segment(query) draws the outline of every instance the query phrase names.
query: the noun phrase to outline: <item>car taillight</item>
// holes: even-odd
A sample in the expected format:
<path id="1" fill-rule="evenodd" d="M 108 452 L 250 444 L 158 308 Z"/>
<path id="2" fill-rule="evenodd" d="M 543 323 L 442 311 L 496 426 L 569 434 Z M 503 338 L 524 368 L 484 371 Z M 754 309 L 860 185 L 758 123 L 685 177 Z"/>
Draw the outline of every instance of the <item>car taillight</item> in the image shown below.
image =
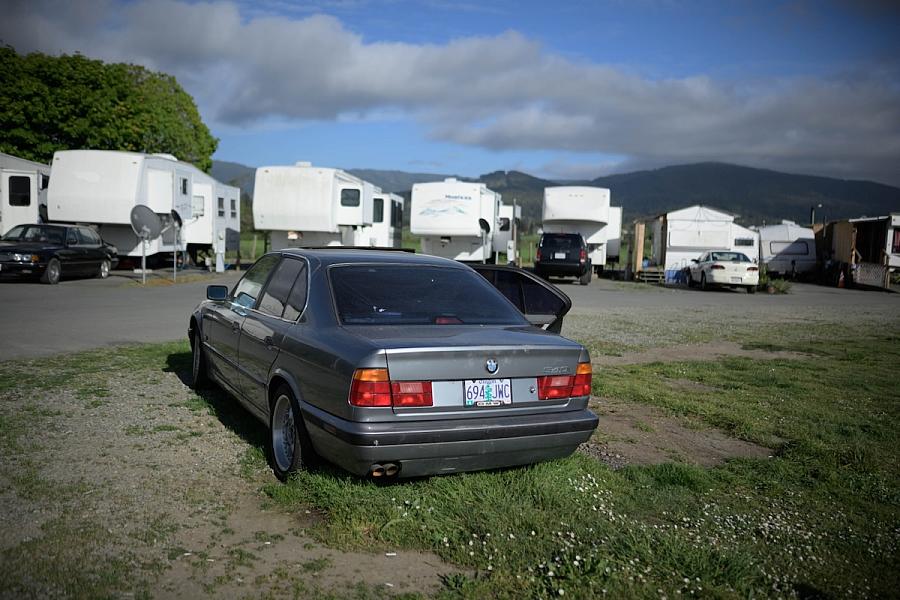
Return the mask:
<path id="1" fill-rule="evenodd" d="M 432 383 L 429 381 L 397 381 L 391 383 L 391 387 L 393 399 L 393 405 L 399 407 L 412 407 L 433 406 L 432 391 Z"/>
<path id="2" fill-rule="evenodd" d="M 362 407 L 420 407 L 433 405 L 432 386 L 431 381 L 390 381 L 388 369 L 357 369 L 354 373 L 350 390 L 349 399 L 350 405 Z"/>
<path id="3" fill-rule="evenodd" d="M 724 270 L 726 266 L 714 264 L 709 268 L 712 270 Z"/>
<path id="4" fill-rule="evenodd" d="M 758 267 L 754 266 L 752 266 L 747 268 L 747 271 L 754 271 L 752 272 L 758 271 Z"/>
<path id="5" fill-rule="evenodd" d="M 592 368 L 590 363 L 579 363 L 575 375 L 562 375 L 542 376 L 537 378 L 538 386 L 538 400 L 556 400 L 591 395 Z"/>
<path id="6" fill-rule="evenodd" d="M 587 254 L 585 249 L 583 247 L 580 251 L 580 261 L 581 263 L 585 263 L 587 258 Z"/>
<path id="7" fill-rule="evenodd" d="M 592 367 L 590 363 L 584 362 L 586 363 L 579 363 L 577 369 L 571 394 L 573 397 L 586 396 L 590 395 L 591 391 L 592 377 Z"/>
<path id="8" fill-rule="evenodd" d="M 357 369 L 354 373 L 349 396 L 350 405 L 365 407 L 388 407 L 392 406 L 391 397 L 391 384 L 388 377 L 388 369 Z"/>
<path id="9" fill-rule="evenodd" d="M 541 251 L 539 247 L 536 251 L 535 257 L 535 261 L 540 261 L 541 259 Z"/>
<path id="10" fill-rule="evenodd" d="M 546 376 L 538 377 L 538 396 L 540 400 L 563 399 L 570 397 L 574 380 L 574 376 L 568 375 L 556 375 L 552 376 Z"/>

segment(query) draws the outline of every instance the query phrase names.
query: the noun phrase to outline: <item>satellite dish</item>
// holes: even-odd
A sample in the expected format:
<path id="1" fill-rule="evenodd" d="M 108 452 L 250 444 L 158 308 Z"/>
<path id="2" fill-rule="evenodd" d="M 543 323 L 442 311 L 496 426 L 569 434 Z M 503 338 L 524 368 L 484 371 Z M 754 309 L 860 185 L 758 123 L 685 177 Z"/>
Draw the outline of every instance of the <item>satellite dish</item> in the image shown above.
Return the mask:
<path id="1" fill-rule="evenodd" d="M 173 209 L 170 212 L 171 216 L 176 227 L 180 229 L 183 225 L 183 221 L 177 210 Z"/>
<path id="2" fill-rule="evenodd" d="M 490 231 L 490 225 L 485 219 L 481 218 L 479 220 L 479 225 L 481 229 L 482 232 L 486 234 L 491 232 Z"/>
<path id="3" fill-rule="evenodd" d="M 130 214 L 131 226 L 137 236 L 142 239 L 151 240 L 160 236 L 162 229 L 162 224 L 158 215 L 145 205 L 135 205 L 132 209 Z"/>

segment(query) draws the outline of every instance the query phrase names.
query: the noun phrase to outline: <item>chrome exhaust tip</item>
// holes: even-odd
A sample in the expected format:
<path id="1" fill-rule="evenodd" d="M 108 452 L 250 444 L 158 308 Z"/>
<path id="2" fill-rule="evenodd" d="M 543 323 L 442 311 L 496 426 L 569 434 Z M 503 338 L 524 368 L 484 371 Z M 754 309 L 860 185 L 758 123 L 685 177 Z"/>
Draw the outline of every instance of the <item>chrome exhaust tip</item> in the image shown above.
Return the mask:
<path id="1" fill-rule="evenodd" d="M 400 467 L 398 464 L 392 463 L 388 463 L 384 465 L 384 475 L 388 477 L 392 477 L 397 475 L 399 473 Z"/>
<path id="2" fill-rule="evenodd" d="M 385 469 L 382 465 L 378 464 L 373 464 L 370 468 L 370 476 L 377 478 L 381 477 L 385 475 Z"/>

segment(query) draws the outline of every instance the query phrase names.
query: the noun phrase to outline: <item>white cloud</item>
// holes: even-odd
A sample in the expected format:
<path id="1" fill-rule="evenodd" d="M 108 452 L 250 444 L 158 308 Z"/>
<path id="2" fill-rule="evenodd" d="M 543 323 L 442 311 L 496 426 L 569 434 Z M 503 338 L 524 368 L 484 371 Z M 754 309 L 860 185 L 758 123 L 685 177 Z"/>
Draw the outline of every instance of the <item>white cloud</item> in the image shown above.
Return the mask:
<path id="1" fill-rule="evenodd" d="M 420 121 L 434 139 L 498 150 L 542 149 L 626 156 L 630 164 L 659 164 L 711 160 L 900 183 L 900 79 L 896 63 L 826 78 L 797 78 L 774 81 L 721 82 L 702 75 L 665 81 L 645 78 L 620 68 L 569 60 L 516 32 L 460 39 L 441 45 L 368 42 L 333 17 L 318 14 L 288 18 L 260 12 L 244 13 L 236 3 L 166 0 L 113 4 L 107 0 L 83 0 L 79 2 L 13 2 L 0 24 L 0 38 L 22 51 L 75 52 L 110 60 L 135 62 L 174 74 L 197 100 L 207 120 L 223 126 L 257 127 L 271 122 L 377 118 L 381 115 L 399 115 Z"/>

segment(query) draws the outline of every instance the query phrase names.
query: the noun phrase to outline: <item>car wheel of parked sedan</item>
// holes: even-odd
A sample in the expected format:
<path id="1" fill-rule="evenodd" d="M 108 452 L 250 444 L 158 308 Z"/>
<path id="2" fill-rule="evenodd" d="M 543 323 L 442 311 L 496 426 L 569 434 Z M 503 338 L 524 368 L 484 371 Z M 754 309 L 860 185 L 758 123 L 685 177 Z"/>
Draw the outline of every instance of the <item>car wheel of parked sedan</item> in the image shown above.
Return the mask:
<path id="1" fill-rule="evenodd" d="M 701 273 L 701 278 L 700 285 L 701 289 L 705 291 L 709 289 L 709 284 L 708 286 L 707 281 L 705 273 Z"/>
<path id="2" fill-rule="evenodd" d="M 697 285 L 693 278 L 692 273 L 689 269 L 687 272 L 687 284 L 689 288 L 693 288 Z"/>
<path id="3" fill-rule="evenodd" d="M 110 272 L 111 264 L 108 259 L 104 259 L 100 264 L 96 276 L 102 279 L 108 278 Z"/>
<path id="4" fill-rule="evenodd" d="M 756 293 L 756 286 L 752 286 L 752 285 L 747 287 L 747 292 L 748 294 L 752 294 Z"/>
<path id="5" fill-rule="evenodd" d="M 192 341 L 192 380 L 191 387 L 196 390 L 208 387 L 210 382 L 207 370 L 207 365 L 199 330 L 194 335 Z"/>
<path id="6" fill-rule="evenodd" d="M 41 282 L 44 283 L 53 285 L 59 282 L 61 275 L 61 266 L 59 260 L 56 258 L 51 258 L 41 278 Z"/>
<path id="7" fill-rule="evenodd" d="M 314 456 L 298 406 L 289 387 L 283 385 L 276 392 L 274 401 L 270 413 L 269 439 L 268 450 L 270 464 L 276 477 L 283 482 L 292 474 L 303 469 L 312 463 Z"/>

